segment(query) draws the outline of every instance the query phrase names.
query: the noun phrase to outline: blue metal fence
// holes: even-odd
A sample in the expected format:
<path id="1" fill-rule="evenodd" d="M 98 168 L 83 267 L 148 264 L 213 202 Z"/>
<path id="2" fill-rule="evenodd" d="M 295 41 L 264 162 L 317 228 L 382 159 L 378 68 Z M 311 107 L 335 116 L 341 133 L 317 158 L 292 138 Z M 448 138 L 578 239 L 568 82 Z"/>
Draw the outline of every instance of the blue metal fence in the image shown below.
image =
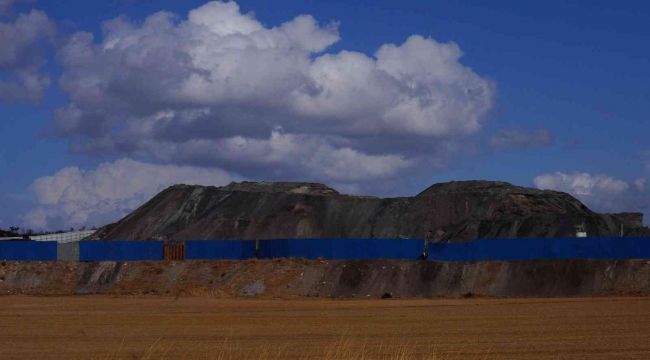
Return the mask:
<path id="1" fill-rule="evenodd" d="M 650 259 L 650 238 L 547 238 L 525 239 L 481 239 L 465 243 L 433 244 L 429 245 L 429 259 L 443 261 L 520 260 L 545 259 L 549 260 L 570 259 Z M 259 251 L 256 255 L 262 258 L 276 258 L 285 257 L 315 259 L 319 258 L 347 260 L 358 259 L 417 259 L 423 251 L 424 241 L 412 239 L 279 239 L 259 241 Z M 79 261 L 106 261 L 159 260 L 163 258 L 163 241 L 116 241 L 79 241 Z M 254 240 L 187 240 L 185 244 L 186 259 L 230 259 L 234 260 L 254 258 L 256 253 Z M 57 243 L 49 241 L 0 241 L 0 260 L 57 260 Z"/>
<path id="2" fill-rule="evenodd" d="M 512 260 L 526 260 L 545 259 L 550 260 L 573 259 L 609 259 L 613 260 L 626 259 L 650 259 L 650 238 L 634 237 L 619 238 L 605 237 L 601 238 L 541 238 L 519 239 L 480 239 L 465 243 L 433 244 L 429 246 L 429 259 L 433 260 L 450 261 Z"/>
<path id="3" fill-rule="evenodd" d="M 110 240 L 108 241 L 81 241 L 79 244 L 79 261 L 122 261 L 145 260 L 161 260 L 163 257 L 163 241 L 138 241 L 116 240 Z"/>
<path id="4" fill-rule="evenodd" d="M 2 241 L 0 244 L 0 259 L 14 261 L 44 261 L 57 260 L 57 242 L 51 242 L 19 241 Z"/>
<path id="5" fill-rule="evenodd" d="M 260 241 L 260 249 L 259 256 L 263 258 L 291 257 L 298 258 L 315 259 L 319 258 L 348 260 L 355 259 L 415 259 L 422 253 L 424 242 L 420 240 L 404 239 L 280 239 L 278 240 L 268 240 Z"/>
<path id="6" fill-rule="evenodd" d="M 186 259 L 198 260 L 201 259 L 229 259 L 234 260 L 254 258 L 255 256 L 255 241 L 248 240 L 187 240 L 185 243 L 185 255 Z"/>

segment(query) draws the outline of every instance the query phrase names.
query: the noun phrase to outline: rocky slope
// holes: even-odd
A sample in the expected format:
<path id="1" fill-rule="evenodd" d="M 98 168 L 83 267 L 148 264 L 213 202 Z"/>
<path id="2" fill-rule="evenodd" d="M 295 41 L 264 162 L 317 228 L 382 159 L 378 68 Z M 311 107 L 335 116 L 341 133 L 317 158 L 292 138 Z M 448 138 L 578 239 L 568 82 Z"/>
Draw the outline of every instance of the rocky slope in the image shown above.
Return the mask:
<path id="1" fill-rule="evenodd" d="M 100 239 L 158 239 L 173 240 L 196 239 L 252 239 L 330 237 L 353 238 L 391 238 L 398 237 L 421 238 L 430 230 L 439 238 L 451 241 L 461 241 L 478 238 L 501 237 L 540 237 L 573 236 L 575 224 L 584 223 L 590 236 L 618 235 L 622 224 L 626 235 L 648 234 L 648 229 L 642 226 L 642 215 L 638 213 L 599 214 L 592 211 L 579 201 L 566 193 L 519 187 L 503 182 L 481 181 L 462 181 L 436 184 L 413 197 L 382 198 L 344 195 L 322 184 L 306 183 L 233 183 L 224 187 L 213 187 L 178 185 L 168 188 L 123 219 L 100 230 L 94 237 Z"/>

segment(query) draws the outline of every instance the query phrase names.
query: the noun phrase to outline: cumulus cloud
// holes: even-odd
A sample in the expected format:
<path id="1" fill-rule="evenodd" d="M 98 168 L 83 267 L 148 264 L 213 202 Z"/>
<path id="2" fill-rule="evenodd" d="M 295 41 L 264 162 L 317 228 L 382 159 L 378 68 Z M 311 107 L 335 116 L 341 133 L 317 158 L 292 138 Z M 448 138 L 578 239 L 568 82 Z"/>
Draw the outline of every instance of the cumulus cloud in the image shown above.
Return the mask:
<path id="1" fill-rule="evenodd" d="M 399 171 L 406 169 L 413 165 L 412 161 L 397 155 L 368 155 L 346 146 L 342 142 L 332 146 L 332 142 L 322 138 L 305 135 L 286 134 L 274 129 L 268 139 L 259 139 L 236 136 L 215 140 L 195 139 L 177 143 L 170 142 L 161 147 L 159 142 L 152 143 L 152 152 L 158 148 L 157 157 L 177 163 L 200 163 L 207 166 L 216 166 L 224 163 L 228 168 L 244 173 L 249 172 L 250 168 L 270 168 L 280 176 L 291 173 L 297 177 L 307 177 L 311 179 L 326 179 L 342 182 L 353 182 L 371 179 L 383 179 L 396 176 Z"/>
<path id="2" fill-rule="evenodd" d="M 475 133 L 481 129 L 486 114 L 492 106 L 495 91 L 492 83 L 459 62 L 463 53 L 457 45 L 415 35 L 398 44 L 384 44 L 372 56 L 348 50 L 327 54 L 328 48 L 339 40 L 337 23 L 319 24 L 311 15 L 300 15 L 275 27 L 265 26 L 251 14 L 243 13 L 236 3 L 214 1 L 195 9 L 185 17 L 160 11 L 138 23 L 122 17 L 105 22 L 100 40 L 85 32 L 75 33 L 57 55 L 64 68 L 60 83 L 71 102 L 57 111 L 54 129 L 57 134 L 73 139 L 73 150 L 88 153 L 110 153 L 163 163 L 215 166 L 253 178 L 286 178 L 344 182 L 351 186 L 354 182 L 397 176 L 407 170 L 417 170 L 414 164 L 444 156 L 449 140 Z"/>
<path id="3" fill-rule="evenodd" d="M 567 192 L 575 196 L 596 211 L 607 212 L 640 211 L 647 211 L 650 200 L 650 195 L 645 190 L 645 185 L 646 179 L 642 178 L 629 182 L 606 175 L 594 175 L 587 173 L 575 172 L 570 174 L 559 172 L 549 174 L 545 174 L 535 177 L 534 182 L 535 186 L 541 189 L 548 189 Z"/>
<path id="4" fill-rule="evenodd" d="M 13 22 L 0 22 L 0 72 L 0 102 L 19 101 L 28 101 L 32 102 L 40 100 L 44 91 L 50 84 L 50 77 L 40 71 L 45 61 L 41 49 L 43 45 L 52 41 L 55 31 L 55 26 L 45 13 L 37 10 L 32 10 L 28 13 L 18 15 Z M 3 8 L 8 9 L 12 2 L 5 2 L 0 5 L 0 12 Z"/>
<path id="5" fill-rule="evenodd" d="M 528 131 L 517 128 L 512 128 L 510 129 L 503 129 L 499 131 L 491 137 L 490 142 L 491 146 L 498 149 L 507 149 L 516 148 L 523 149 L 544 147 L 552 144 L 554 140 L 552 133 L 547 129 L 542 128 L 532 131 Z"/>
<path id="6" fill-rule="evenodd" d="M 252 13 L 244 13 L 235 2 L 212 1 L 191 11 L 185 16 L 159 11 L 138 22 L 122 16 L 103 23 L 100 37 L 84 31 L 72 34 L 56 53 L 63 70 L 59 82 L 70 102 L 56 111 L 52 127 L 53 134 L 68 139 L 74 152 L 128 158 L 87 171 L 71 167 L 35 181 L 33 187 L 39 206 L 24 217 L 30 227 L 47 228 L 100 224 L 115 220 L 167 185 L 178 182 L 220 184 L 238 176 L 252 179 L 322 181 L 345 191 L 373 192 L 389 184 L 399 184 L 408 174 L 429 171 L 449 157 L 459 139 L 480 132 L 495 95 L 495 85 L 461 63 L 462 51 L 457 44 L 414 35 L 397 44 L 383 44 L 372 55 L 351 50 L 327 51 L 339 40 L 338 23 L 321 24 L 311 15 L 301 15 L 273 27 L 260 23 Z"/>
<path id="7" fill-rule="evenodd" d="M 26 214 L 24 221 L 26 226 L 38 229 L 60 229 L 92 225 L 103 225 L 119 219 L 168 186 L 181 183 L 188 184 L 223 185 L 232 181 L 233 177 L 224 171 L 217 169 L 207 169 L 187 166 L 159 165 L 144 163 L 130 159 L 123 159 L 110 163 L 103 163 L 93 170 L 85 171 L 77 167 L 67 167 L 53 175 L 40 178 L 34 181 L 32 188 L 39 205 Z"/>

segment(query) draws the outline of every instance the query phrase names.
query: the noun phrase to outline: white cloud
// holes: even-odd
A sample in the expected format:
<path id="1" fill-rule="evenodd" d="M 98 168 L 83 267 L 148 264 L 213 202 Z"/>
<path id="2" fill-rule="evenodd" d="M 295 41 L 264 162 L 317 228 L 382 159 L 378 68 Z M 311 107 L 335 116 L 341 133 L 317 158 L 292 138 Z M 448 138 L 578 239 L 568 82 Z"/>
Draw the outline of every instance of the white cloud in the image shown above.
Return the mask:
<path id="1" fill-rule="evenodd" d="M 50 85 L 50 78 L 45 74 L 41 73 L 40 69 L 45 61 L 41 49 L 43 45 L 51 42 L 55 32 L 55 26 L 45 13 L 37 10 L 32 10 L 28 13 L 18 15 L 14 22 L 0 22 L 0 102 L 19 101 L 37 101 L 41 99 L 43 91 Z M 5 5 L 9 8 L 12 2 L 5 2 L 4 4 L 0 3 L 0 12 Z"/>
<path id="2" fill-rule="evenodd" d="M 232 181 L 232 177 L 223 170 L 181 166 L 147 164 L 130 159 L 123 159 L 110 163 L 103 163 L 93 170 L 85 171 L 76 167 L 67 167 L 53 175 L 40 178 L 34 181 L 32 188 L 39 206 L 27 213 L 24 219 L 26 226 L 38 229 L 60 229 L 91 225 L 103 225 L 120 218 L 166 187 L 178 183 L 212 185 L 223 185 Z"/>
<path id="3" fill-rule="evenodd" d="M 509 129 L 502 129 L 492 136 L 490 140 L 490 145 L 495 148 L 500 149 L 520 148 L 523 149 L 544 147 L 552 144 L 554 140 L 552 134 L 549 130 L 542 128 L 532 131 L 515 128 Z"/>
<path id="4" fill-rule="evenodd" d="M 538 188 L 559 190 L 568 192 L 580 196 L 592 196 L 604 193 L 616 195 L 628 190 L 629 186 L 625 181 L 604 175 L 592 175 L 588 173 L 578 173 L 566 174 L 561 172 L 557 172 L 553 174 L 546 174 L 538 176 L 534 179 L 534 183 Z"/>
<path id="5" fill-rule="evenodd" d="M 396 176 L 401 171 L 414 165 L 413 161 L 398 155 L 367 155 L 344 145 L 346 141 L 339 141 L 336 147 L 330 144 L 334 142 L 314 136 L 287 134 L 275 129 L 268 139 L 257 139 L 237 136 L 215 140 L 195 139 L 177 143 L 170 142 L 161 147 L 159 142 L 150 143 L 152 152 L 158 149 L 157 157 L 177 163 L 200 163 L 211 166 L 223 164 L 240 172 L 246 172 L 246 167 L 269 168 L 276 172 L 279 177 L 289 174 L 296 174 L 292 177 L 304 180 L 325 179 L 340 182 L 371 182 Z M 274 176 L 267 173 L 266 176 Z"/>
<path id="6" fill-rule="evenodd" d="M 629 182 L 606 175 L 594 175 L 582 172 L 576 172 L 569 174 L 559 172 L 551 174 L 545 174 L 535 177 L 534 182 L 535 186 L 541 189 L 548 189 L 567 192 L 575 196 L 596 211 L 607 212 L 640 211 L 647 211 L 650 200 L 650 196 L 645 191 L 645 179 L 642 178 Z"/>
<path id="7" fill-rule="evenodd" d="M 477 133 L 481 128 L 495 96 L 495 85 L 461 63 L 462 52 L 457 44 L 413 35 L 400 44 L 384 44 L 372 55 L 349 50 L 327 52 L 339 40 L 338 23 L 320 24 L 310 15 L 301 15 L 275 26 L 265 26 L 250 13 L 243 13 L 235 2 L 211 2 L 190 11 L 186 18 L 167 12 L 154 13 L 139 23 L 122 16 L 104 23 L 100 39 L 85 31 L 72 34 L 56 54 L 63 70 L 59 83 L 71 101 L 56 112 L 52 131 L 69 139 L 73 151 L 127 158 L 89 170 L 70 167 L 34 181 L 33 189 L 39 205 L 24 217 L 28 225 L 35 228 L 61 228 L 70 226 L 99 225 L 118 219 L 166 186 L 180 182 L 223 184 L 236 174 L 252 179 L 321 181 L 354 192 L 397 186 L 410 174 L 438 168 L 457 147 L 458 139 Z"/>
<path id="8" fill-rule="evenodd" d="M 72 101 L 57 112 L 55 129 L 60 135 L 72 138 L 75 151 L 110 153 L 142 159 L 154 158 L 160 163 L 214 166 L 255 178 L 305 179 L 349 183 L 400 176 L 405 171 L 416 171 L 447 156 L 450 141 L 479 131 L 496 95 L 493 84 L 459 62 L 462 54 L 458 45 L 412 35 L 403 44 L 383 44 L 373 56 L 346 50 L 336 53 L 323 53 L 340 39 L 336 23 L 321 25 L 310 15 L 301 15 L 274 27 L 265 26 L 251 14 L 243 14 L 236 3 L 211 2 L 191 11 L 185 19 L 163 11 L 153 14 L 139 24 L 122 17 L 105 22 L 102 39 L 95 39 L 91 33 L 75 33 L 57 55 L 64 68 L 60 83 Z"/>
<path id="9" fill-rule="evenodd" d="M 646 185 L 647 179 L 643 178 L 638 178 L 633 181 L 634 186 L 635 186 L 638 191 L 644 191 L 646 187 Z"/>

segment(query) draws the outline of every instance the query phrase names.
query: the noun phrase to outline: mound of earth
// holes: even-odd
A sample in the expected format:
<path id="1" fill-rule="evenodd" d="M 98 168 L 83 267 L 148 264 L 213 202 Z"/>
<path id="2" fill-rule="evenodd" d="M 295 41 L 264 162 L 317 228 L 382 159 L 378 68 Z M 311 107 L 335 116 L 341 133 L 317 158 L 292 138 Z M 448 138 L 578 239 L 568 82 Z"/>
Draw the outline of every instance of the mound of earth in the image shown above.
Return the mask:
<path id="1" fill-rule="evenodd" d="M 520 187 L 503 182 L 485 181 L 459 181 L 435 184 L 414 197 L 383 198 L 345 195 L 322 184 L 281 182 L 242 182 L 220 187 L 177 185 L 168 188 L 118 222 L 102 228 L 93 237 L 99 239 L 161 239 L 170 240 L 205 239 L 339 238 L 424 238 L 429 231 L 441 240 L 460 241 L 481 238 L 505 238 L 574 236 L 576 224 L 584 224 L 589 236 L 618 236 L 623 228 L 625 235 L 641 235 L 650 233 L 642 224 L 642 213 L 603 214 L 595 213 L 571 195 L 561 192 Z"/>

